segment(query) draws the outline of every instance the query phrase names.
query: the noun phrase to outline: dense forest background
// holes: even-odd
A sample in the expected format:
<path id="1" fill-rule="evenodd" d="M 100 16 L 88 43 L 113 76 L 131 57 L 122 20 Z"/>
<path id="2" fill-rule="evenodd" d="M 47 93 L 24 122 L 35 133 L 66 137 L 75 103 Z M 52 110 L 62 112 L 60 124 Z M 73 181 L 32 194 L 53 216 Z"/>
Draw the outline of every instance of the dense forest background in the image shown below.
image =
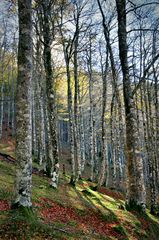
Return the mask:
<path id="1" fill-rule="evenodd" d="M 1 142 L 11 142 L 16 144 L 15 156 L 17 161 L 16 188 L 15 206 L 32 206 L 31 197 L 32 159 L 39 171 L 44 172 L 51 180 L 50 185 L 54 188 L 58 188 L 59 169 L 70 176 L 70 182 L 74 187 L 80 179 L 84 177 L 90 181 L 96 183 L 96 188 L 104 186 L 121 191 L 127 194 L 126 207 L 145 211 L 146 204 L 154 215 L 158 212 L 157 202 L 159 182 L 159 46 L 159 1 L 116 0 L 112 1 L 91 0 L 61 0 L 57 1 L 51 0 L 21 1 L 7 0 L 0 2 L 0 116 L 0 134 Z"/>

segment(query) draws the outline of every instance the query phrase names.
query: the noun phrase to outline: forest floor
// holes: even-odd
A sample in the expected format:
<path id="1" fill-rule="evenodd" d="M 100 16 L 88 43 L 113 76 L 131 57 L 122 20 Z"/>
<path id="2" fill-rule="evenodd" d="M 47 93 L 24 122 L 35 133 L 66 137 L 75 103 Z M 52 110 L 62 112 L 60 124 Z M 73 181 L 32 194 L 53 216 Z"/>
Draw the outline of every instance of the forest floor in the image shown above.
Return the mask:
<path id="1" fill-rule="evenodd" d="M 131 212 L 121 209 L 121 205 L 124 205 L 124 197 L 121 193 L 107 189 L 103 187 L 97 191 L 93 191 L 94 184 L 84 180 L 80 180 L 76 187 L 71 187 L 69 184 L 69 175 L 64 176 L 61 172 L 59 183 L 59 187 L 56 191 L 49 186 L 49 179 L 38 172 L 34 171 L 33 176 L 33 193 L 32 197 L 33 205 L 32 211 L 28 210 L 24 212 L 24 209 L 16 210 L 12 210 L 10 207 L 14 197 L 15 163 L 13 160 L 0 157 L 0 240 L 12 240 L 17 239 L 22 240 L 33 239 L 37 240 L 44 239 L 48 239 L 74 240 L 78 239 L 85 240 L 94 240 L 98 239 L 102 240 L 107 239 L 136 240 L 138 239 L 159 240 L 159 218 L 155 217 L 148 213 L 145 215 L 138 214 L 135 211 Z M 0 151 L 14 156 L 12 145 L 0 144 Z"/>

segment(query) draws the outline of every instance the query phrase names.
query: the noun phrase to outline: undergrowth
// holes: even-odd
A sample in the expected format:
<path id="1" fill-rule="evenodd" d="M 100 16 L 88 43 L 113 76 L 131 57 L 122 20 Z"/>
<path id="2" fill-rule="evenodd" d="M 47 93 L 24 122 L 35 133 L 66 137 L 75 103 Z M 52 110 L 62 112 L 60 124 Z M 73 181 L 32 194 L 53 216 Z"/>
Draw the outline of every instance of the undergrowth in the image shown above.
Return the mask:
<path id="1" fill-rule="evenodd" d="M 72 187 L 69 183 L 70 179 L 69 175 L 64 176 L 63 174 L 60 175 L 59 188 L 55 190 L 49 187 L 49 179 L 45 176 L 39 176 L 37 173 L 33 175 L 33 192 L 32 197 L 33 205 L 32 210 L 27 209 L 11 209 L 11 203 L 14 198 L 14 191 L 15 169 L 15 165 L 4 161 L 0 161 L 0 239 L 22 240 L 29 239 L 37 240 L 44 239 L 59 239 L 63 240 L 90 239 L 90 240 L 103 239 L 111 240 L 115 239 L 130 240 L 140 239 L 157 240 L 159 239 L 159 218 L 152 215 L 148 212 L 144 215 L 135 210 L 130 212 L 119 208 L 120 204 L 124 205 L 124 196 L 114 191 L 103 188 L 101 189 L 96 189 L 95 184 L 84 179 L 80 180 L 79 183 Z"/>

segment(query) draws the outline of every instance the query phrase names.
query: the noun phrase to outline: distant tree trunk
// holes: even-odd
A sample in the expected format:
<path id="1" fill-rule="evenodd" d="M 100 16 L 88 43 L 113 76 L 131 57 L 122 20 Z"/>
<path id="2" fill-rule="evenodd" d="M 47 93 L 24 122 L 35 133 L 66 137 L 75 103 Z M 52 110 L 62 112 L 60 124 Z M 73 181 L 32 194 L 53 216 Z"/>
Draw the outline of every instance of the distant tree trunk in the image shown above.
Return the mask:
<path id="1" fill-rule="evenodd" d="M 31 87 L 32 73 L 32 11 L 31 0 L 18 0 L 19 26 L 19 37 L 18 60 L 18 73 L 17 84 L 16 107 L 16 160 L 17 164 L 16 173 L 16 196 L 15 201 L 13 205 L 15 207 L 23 206 L 24 207 L 31 207 L 32 204 L 31 199 L 32 177 L 32 136 L 31 113 L 31 106 L 32 98 L 31 100 L 32 91 Z"/>
<path id="2" fill-rule="evenodd" d="M 81 161 L 80 148 L 80 144 L 79 127 L 79 117 L 78 113 L 79 109 L 78 102 L 79 104 L 79 99 L 78 92 L 79 94 L 78 87 L 79 89 L 78 76 L 78 54 L 77 56 L 78 46 L 79 31 L 78 20 L 80 19 L 77 19 L 76 28 L 76 36 L 74 44 L 74 77 L 75 87 L 74 104 L 74 122 L 75 120 L 74 128 L 75 136 L 74 140 L 76 156 L 77 168 L 77 180 L 81 178 Z"/>
<path id="3" fill-rule="evenodd" d="M 159 100 L 158 85 L 159 80 L 158 79 L 155 73 L 155 91 L 154 89 L 155 93 L 155 115 L 156 119 L 155 123 L 156 131 L 155 148 L 157 149 L 155 149 L 156 157 L 156 161 L 157 159 L 156 166 L 157 182 L 158 188 L 159 190 L 159 163 L 158 158 L 159 160 L 159 146 L 158 148 L 159 144 Z"/>
<path id="4" fill-rule="evenodd" d="M 121 124 L 120 120 L 119 107 L 117 106 L 115 106 L 115 119 L 114 121 L 116 122 L 115 131 L 115 137 L 114 135 L 115 140 L 114 144 L 115 148 L 116 168 L 116 185 L 117 189 L 121 190 L 122 188 L 122 171 L 121 160 L 121 156 L 120 152 L 122 151 L 123 147 L 122 142 L 121 144 L 123 137 L 124 136 L 121 136 L 120 128 Z"/>
<path id="5" fill-rule="evenodd" d="M 68 54 L 66 51 L 66 48 L 64 47 L 65 48 L 64 51 L 66 65 L 67 77 L 67 91 L 68 97 L 67 101 L 68 105 L 69 121 L 69 135 L 70 143 L 71 161 L 71 178 L 70 183 L 73 185 L 75 185 L 76 179 L 75 180 L 76 175 L 75 170 L 75 156 L 74 141 L 73 118 L 72 101 L 72 95 L 71 82 L 70 69 L 69 65 L 70 66 Z"/>
<path id="6" fill-rule="evenodd" d="M 92 104 L 93 106 L 92 90 L 92 82 L 91 84 L 92 79 L 91 77 L 90 82 L 89 90 L 90 98 L 90 105 L 89 122 L 89 139 L 90 157 L 91 170 L 90 179 L 92 182 L 94 179 L 94 175 L 95 159 L 95 146 L 96 148 L 95 143 L 96 145 L 95 140 L 95 135 L 96 137 L 94 130 L 94 128 L 95 124 L 94 126 L 93 113 L 93 108 Z"/>
<path id="7" fill-rule="evenodd" d="M 156 179 L 157 189 L 159 192 L 159 160 L 158 162 L 159 156 L 159 124 L 159 96 L 158 85 L 159 81 L 157 73 L 155 68 L 155 64 L 153 64 L 153 74 L 155 82 L 154 87 L 154 91 L 155 107 L 155 120 L 156 118 L 154 125 L 155 125 L 154 128 L 156 129 L 155 140 L 155 163 Z M 157 40 L 156 42 L 157 33 L 155 30 L 153 37 L 153 56 L 157 55 L 156 54 L 156 46 Z"/>
<path id="8" fill-rule="evenodd" d="M 32 152 L 34 159 L 37 158 L 38 153 L 37 152 L 37 141 L 36 126 L 36 119 L 35 115 L 36 117 L 36 113 L 35 98 L 35 94 L 34 90 L 35 88 L 32 83 L 32 90 L 33 88 L 32 93 Z"/>
<path id="9" fill-rule="evenodd" d="M 3 70 L 3 62 L 2 64 L 2 68 L 1 73 L 2 71 L 1 75 L 2 73 L 1 77 L 2 81 L 1 86 L 1 92 L 0 107 L 0 140 L 2 138 L 3 130 L 3 124 L 4 110 L 4 84 L 3 73 L 4 75 Z"/>
<path id="10" fill-rule="evenodd" d="M 46 145 L 45 138 L 46 140 L 45 124 L 45 118 L 44 114 L 45 116 L 44 107 L 44 102 L 43 91 L 41 88 L 39 103 L 40 107 L 39 111 L 40 109 L 40 121 L 41 119 L 40 124 L 40 147 L 39 152 L 40 150 L 40 156 L 39 161 L 40 165 L 44 164 L 46 161 Z"/>
<path id="11" fill-rule="evenodd" d="M 35 64 L 34 76 L 35 82 L 34 86 L 35 98 L 34 96 L 35 102 L 35 121 L 36 129 L 37 149 L 37 157 L 36 155 L 39 164 L 42 166 L 42 164 L 44 164 L 46 159 L 45 152 L 46 148 L 45 143 L 45 133 L 44 114 L 44 84 L 45 78 L 43 75 L 43 67 L 41 59 L 42 53 L 41 51 L 42 49 L 41 43 L 37 35 L 37 39 L 35 52 L 36 60 L 34 66 Z"/>
<path id="12" fill-rule="evenodd" d="M 112 75 L 112 85 L 115 99 L 118 105 L 119 124 L 119 135 L 120 141 L 117 142 L 118 146 L 117 153 L 118 151 L 117 157 L 116 155 L 118 165 L 119 167 L 120 161 L 119 159 L 120 155 L 120 151 L 122 151 L 124 155 L 124 137 L 123 124 L 122 107 L 120 93 L 118 85 L 118 79 L 117 72 L 115 64 L 115 58 L 114 60 L 113 50 L 111 45 L 110 34 L 109 25 L 106 21 L 106 18 L 104 14 L 100 0 L 97 0 L 100 11 L 102 16 L 102 20 L 104 35 L 107 46 L 107 50 L 109 54 L 110 63 L 111 67 Z M 114 156 L 115 158 L 115 155 Z"/>
<path id="13" fill-rule="evenodd" d="M 4 91 L 5 93 L 5 86 L 4 75 L 5 71 L 4 69 L 5 67 L 4 62 L 6 61 L 4 61 L 6 54 L 7 43 L 6 36 L 6 29 L 4 33 L 3 42 L 1 44 L 0 49 L 0 53 L 1 69 L 0 68 L 1 76 L 1 88 L 0 92 L 1 90 L 0 112 L 0 139 L 2 138 L 3 132 L 3 122 L 5 117 L 4 115 L 5 111 L 4 110 L 5 96 Z"/>
<path id="14" fill-rule="evenodd" d="M 42 5 L 43 15 L 43 26 L 44 50 L 44 63 L 46 78 L 46 89 L 47 99 L 48 117 L 50 125 L 50 134 L 53 152 L 53 158 L 52 163 L 54 160 L 53 172 L 51 173 L 50 171 L 49 175 L 52 176 L 51 186 L 55 188 L 57 188 L 59 173 L 59 161 L 58 150 L 57 133 L 57 129 L 56 114 L 57 116 L 56 109 L 56 104 L 55 89 L 55 85 L 53 77 L 52 61 L 51 56 L 52 55 L 51 50 L 51 44 L 53 36 L 51 36 L 51 28 L 50 30 L 51 21 L 50 23 L 51 12 L 53 1 L 52 4 L 45 0 L 40 4 Z"/>
<path id="15" fill-rule="evenodd" d="M 119 114 L 117 103 L 115 100 L 115 93 L 113 93 L 113 95 L 111 105 L 111 117 L 110 121 L 111 133 L 111 151 L 112 169 L 112 175 L 113 173 L 112 184 L 113 188 L 120 189 L 122 189 L 122 183 L 121 185 L 122 175 L 122 174 L 121 155 L 120 157 L 121 153 L 120 133 Z"/>
<path id="16" fill-rule="evenodd" d="M 89 42 L 88 58 L 87 61 L 89 77 L 89 99 L 90 103 L 89 110 L 89 140 L 90 156 L 90 161 L 91 167 L 90 180 L 93 181 L 94 177 L 94 159 L 93 142 L 93 95 L 92 97 L 93 91 L 93 86 L 92 69 L 92 44 L 91 35 L 88 37 L 90 38 L 89 40 L 90 44 Z"/>
<path id="17" fill-rule="evenodd" d="M 65 42 L 65 38 L 63 34 L 61 26 L 62 26 L 63 22 L 63 18 L 61 15 L 61 20 L 59 28 L 62 40 L 63 50 L 64 54 L 64 58 L 66 66 L 67 84 L 67 102 L 69 121 L 69 141 L 70 145 L 71 167 L 71 175 L 70 184 L 74 186 L 76 183 L 76 179 L 75 160 L 75 154 L 74 135 L 74 123 L 73 106 L 73 101 L 72 92 L 71 81 L 70 66 L 70 62 L 72 54 L 73 45 L 75 37 L 72 41 L 70 38 L 68 42 Z M 61 11 L 63 11 L 62 8 Z"/>
<path id="18" fill-rule="evenodd" d="M 147 187 L 149 184 L 148 174 L 149 172 L 149 154 L 148 156 L 149 152 L 148 142 L 147 129 L 147 125 L 146 112 L 145 108 L 146 108 L 145 100 L 145 96 L 144 91 L 145 91 L 143 87 L 140 87 L 140 102 L 141 106 L 142 120 L 143 133 L 144 139 L 144 148 L 146 156 L 146 160 L 145 165 L 146 169 L 145 180 Z"/>
<path id="19" fill-rule="evenodd" d="M 85 171 L 84 170 L 86 158 L 85 153 L 85 141 L 84 126 L 83 114 L 82 101 L 80 89 L 79 82 L 78 83 L 78 90 L 79 106 L 79 115 L 80 131 L 79 129 L 80 135 L 80 143 L 81 159 L 81 172 Z"/>
<path id="20" fill-rule="evenodd" d="M 93 155 L 94 169 L 93 168 L 94 174 L 93 173 L 94 177 L 94 181 L 98 181 L 95 179 L 97 179 L 99 170 L 98 158 L 97 143 L 97 129 L 96 125 L 95 112 L 96 105 L 94 103 L 93 106 Z"/>
<path id="21" fill-rule="evenodd" d="M 11 93 L 12 91 L 11 96 L 12 100 L 11 101 L 11 109 L 12 113 L 11 124 L 12 134 L 12 138 L 15 134 L 15 86 L 14 71 L 14 62 L 12 62 L 12 80 Z"/>
<path id="22" fill-rule="evenodd" d="M 7 136 L 8 138 L 10 134 L 11 122 L 11 99 L 12 101 L 11 96 L 11 67 L 9 64 L 7 70 L 8 80 L 7 78 L 8 82 L 8 99 L 7 97 L 8 101 L 8 107 L 7 111 L 8 109 L 7 118 L 7 132 L 8 132 Z"/>
<path id="23" fill-rule="evenodd" d="M 133 96 L 132 92 L 130 79 L 127 53 L 128 51 L 127 43 L 126 24 L 126 0 L 116 0 L 117 11 L 118 17 L 118 28 L 119 48 L 119 52 L 122 69 L 123 75 L 124 99 L 125 104 L 126 126 L 126 138 L 127 148 L 128 182 L 128 194 L 127 205 L 129 208 L 138 207 L 140 210 L 145 211 L 145 191 L 143 171 L 143 163 L 141 155 L 141 150 L 139 149 L 138 138 L 137 125 L 135 113 L 135 109 Z"/>
<path id="24" fill-rule="evenodd" d="M 112 170 L 112 186 L 115 190 L 116 186 L 117 173 L 116 168 L 116 163 L 115 148 L 115 140 L 114 137 L 115 139 L 114 135 L 115 137 L 114 130 L 115 130 L 114 127 L 115 129 L 114 122 L 114 117 L 113 112 L 114 114 L 114 108 L 115 94 L 114 92 L 112 97 L 111 104 L 111 112 L 110 123 L 111 139 L 111 154 Z"/>
<path id="25" fill-rule="evenodd" d="M 148 157 L 149 175 L 149 182 L 151 201 L 151 213 L 154 214 L 155 214 L 157 205 L 157 189 L 156 184 L 157 182 L 155 168 L 155 146 L 154 135 L 153 128 L 152 109 L 151 110 L 152 100 L 151 95 L 152 87 L 148 81 L 146 87 L 144 83 L 144 92 L 148 94 L 143 95 L 145 96 L 145 107 L 146 111 L 147 129 L 147 135 L 148 139 L 147 144 L 148 149 L 147 153 Z"/>
<path id="26" fill-rule="evenodd" d="M 101 118 L 102 130 L 102 144 L 101 157 L 101 161 L 102 161 L 100 170 L 99 175 L 98 184 L 99 188 L 104 182 L 105 174 L 106 170 L 108 174 L 108 167 L 106 153 L 106 129 L 105 118 L 105 114 L 107 102 L 107 83 L 108 65 L 108 49 L 106 53 L 106 58 L 105 69 L 103 69 L 102 62 L 101 60 L 102 74 L 103 86 L 102 103 L 102 114 Z"/>
<path id="27" fill-rule="evenodd" d="M 48 176 L 51 176 L 53 165 L 53 155 L 52 144 L 51 137 L 50 124 L 48 114 L 47 104 L 47 100 L 45 98 L 45 104 L 44 108 L 45 112 L 45 119 L 44 117 L 45 123 L 45 128 L 46 136 L 45 140 L 46 148 L 46 162 L 44 164 L 44 170 Z"/>

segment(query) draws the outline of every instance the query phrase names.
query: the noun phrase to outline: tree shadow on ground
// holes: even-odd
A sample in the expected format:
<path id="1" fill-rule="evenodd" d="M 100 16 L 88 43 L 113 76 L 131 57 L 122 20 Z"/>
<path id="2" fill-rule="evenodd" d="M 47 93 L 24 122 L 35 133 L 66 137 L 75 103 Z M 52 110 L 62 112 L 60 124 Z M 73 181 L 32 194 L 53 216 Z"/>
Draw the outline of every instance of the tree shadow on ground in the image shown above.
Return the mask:
<path id="1" fill-rule="evenodd" d="M 114 212 L 105 206 L 102 201 L 91 192 L 87 191 L 78 191 L 75 187 L 74 190 L 77 194 L 80 200 L 87 206 L 89 206 L 89 210 L 90 212 L 92 207 L 92 211 L 94 210 L 99 218 L 107 224 L 111 223 L 114 224 L 116 224 L 112 227 L 112 231 L 116 232 L 119 234 L 119 238 L 117 239 L 124 239 L 124 240 L 128 239 L 127 235 L 118 218 L 114 213 Z"/>
<path id="2" fill-rule="evenodd" d="M 130 211 L 130 213 L 134 215 L 140 223 L 139 226 L 138 230 L 136 230 L 136 234 L 140 234 L 141 237 L 141 231 L 145 232 L 144 233 L 143 237 L 142 235 L 142 240 L 146 239 L 155 240 L 159 240 L 159 217 L 154 216 L 150 214 L 138 213 L 140 212 L 134 211 Z"/>

